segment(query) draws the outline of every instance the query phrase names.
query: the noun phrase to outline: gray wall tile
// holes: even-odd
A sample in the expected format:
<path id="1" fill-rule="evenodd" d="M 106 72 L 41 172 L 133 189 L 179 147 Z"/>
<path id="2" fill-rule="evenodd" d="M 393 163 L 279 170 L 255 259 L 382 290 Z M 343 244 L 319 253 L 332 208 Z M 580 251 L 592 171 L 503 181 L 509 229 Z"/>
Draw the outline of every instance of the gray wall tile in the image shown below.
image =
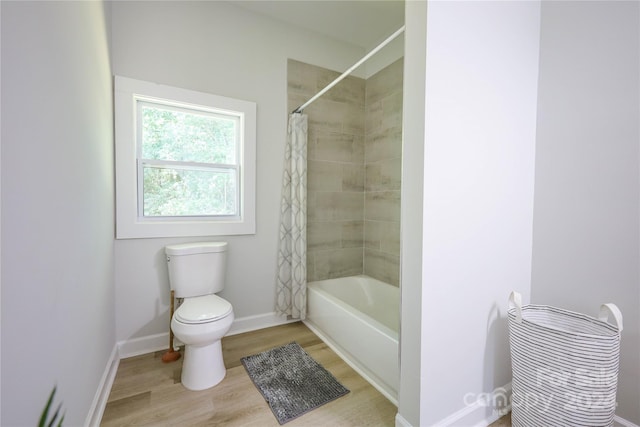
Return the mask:
<path id="1" fill-rule="evenodd" d="M 308 192 L 307 269 L 308 281 L 356 275 L 364 273 L 397 286 L 399 282 L 399 230 L 402 123 L 402 59 L 366 80 L 349 76 L 304 110 L 309 116 L 308 164 Z M 290 59 L 287 66 L 288 78 L 288 92 L 287 107 L 289 112 L 301 105 L 332 81 L 339 73 Z"/>
<path id="2" fill-rule="evenodd" d="M 391 221 L 400 222 L 400 191 L 378 191 L 376 192 L 369 192 L 365 193 L 365 220 Z"/>
<path id="3" fill-rule="evenodd" d="M 369 249 L 365 249 L 364 274 L 395 286 L 399 286 L 399 256 L 390 255 L 382 252 Z"/>
<path id="4" fill-rule="evenodd" d="M 365 191 L 371 191 L 396 190 L 401 190 L 401 158 L 391 158 L 382 160 L 372 163 L 367 163 L 365 173 Z"/>
<path id="5" fill-rule="evenodd" d="M 343 248 L 345 249 L 322 251 L 315 252 L 315 268 L 316 280 L 319 280 L 351 276 L 355 275 L 362 274 L 363 270 L 363 253 L 362 248 Z"/>

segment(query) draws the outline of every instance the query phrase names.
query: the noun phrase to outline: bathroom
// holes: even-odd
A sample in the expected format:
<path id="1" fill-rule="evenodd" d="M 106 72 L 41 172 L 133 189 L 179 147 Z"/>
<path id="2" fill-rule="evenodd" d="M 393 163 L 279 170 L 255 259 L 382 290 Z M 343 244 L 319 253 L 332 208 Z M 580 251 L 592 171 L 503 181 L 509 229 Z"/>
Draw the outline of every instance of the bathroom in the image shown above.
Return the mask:
<path id="1" fill-rule="evenodd" d="M 561 81 L 563 67 L 574 66 L 575 75 L 586 76 L 598 57 L 638 75 L 637 44 L 619 43 L 619 51 L 599 50 L 597 28 L 577 25 L 593 16 L 609 16 L 608 29 L 625 28 L 636 34 L 638 10 L 631 4 L 612 11 L 598 3 L 576 11 L 563 4 L 542 5 L 542 20 L 547 23 L 541 38 L 525 4 L 512 15 L 499 4 L 451 7 L 432 2 L 428 30 L 425 2 L 407 2 L 404 84 L 413 89 L 404 95 L 404 137 L 402 217 L 403 348 L 399 413 L 409 420 L 429 424 L 461 410 L 463 393 L 489 391 L 508 382 L 507 364 L 499 327 L 490 330 L 486 314 L 495 303 L 503 310 L 509 290 L 518 286 L 530 297 L 565 305 L 571 302 L 552 279 L 560 258 L 573 266 L 568 282 L 588 284 L 590 293 L 575 284 L 576 308 L 585 312 L 606 296 L 623 301 L 630 320 L 627 351 L 637 344 L 639 290 L 631 285 L 638 269 L 620 260 L 637 258 L 637 214 L 620 217 L 597 209 L 605 205 L 623 206 L 638 197 L 638 183 L 626 179 L 637 174 L 637 145 L 609 142 L 607 149 L 596 144 L 580 159 L 554 145 L 535 143 L 536 102 L 532 97 L 540 68 L 539 104 L 549 107 L 552 94 L 568 86 Z M 112 75 L 123 75 L 257 102 L 260 129 L 258 183 L 263 188 L 280 188 L 287 105 L 286 60 L 291 59 L 336 70 L 346 69 L 364 50 L 287 27 L 223 2 L 146 3 L 127 2 L 72 4 L 52 2 L 23 4 L 2 2 L 3 151 L 2 156 L 2 421 L 9 424 L 23 414 L 36 414 L 56 382 L 70 423 L 81 425 L 91 409 L 117 345 L 130 355 L 150 345 L 165 345 L 169 306 L 163 247 L 175 239 L 113 240 L 114 206 Z M 224 294 L 246 321 L 242 329 L 278 322 L 273 313 L 274 257 L 276 251 L 279 196 L 275 191 L 257 191 L 257 235 L 230 237 L 229 285 Z M 550 106 L 556 114 L 586 103 L 576 93 L 600 97 L 609 114 L 625 118 L 624 111 L 636 111 L 637 90 L 575 91 L 563 104 Z M 620 416 L 639 424 L 636 353 L 624 353 Z M 514 103 L 502 113 L 519 126 L 507 137 L 491 132 L 505 121 L 485 105 L 487 94 L 473 84 L 482 77 Z M 471 78 L 453 72 L 439 44 L 457 53 L 451 57 L 478 72 Z M 599 191 L 573 205 L 562 191 L 576 186 Z M 567 56 L 554 36 L 585 47 L 588 57 Z M 606 245 L 589 245 L 575 236 L 594 236 L 601 229 L 612 231 Z M 571 123 L 542 122 L 538 135 L 562 133 Z M 612 259 L 611 269 L 585 261 L 621 251 L 629 256 Z M 46 109 L 38 126 L 23 126 L 34 106 Z M 597 290 L 596 277 L 617 277 L 606 294 Z M 574 221 L 585 206 L 595 212 L 587 225 Z M 516 151 L 489 141 L 519 141 Z M 606 81 L 611 84 L 633 80 L 626 74 Z M 505 56 L 502 50 L 501 39 L 515 43 Z M 456 374 L 442 368 L 450 361 L 460 367 Z M 496 259 L 510 267 L 506 272 L 495 268 Z M 607 162 L 602 169 L 589 169 L 590 163 Z M 536 215 L 535 241 L 531 240 L 531 223 Z M 425 106 L 425 89 L 436 104 Z M 465 111 L 446 110 L 453 105 L 469 106 Z M 510 67 L 519 80 L 501 73 Z M 568 236 L 550 218 L 571 230 Z M 223 53 L 229 68 L 218 66 Z M 453 337 L 478 337 L 461 343 Z M 536 203 L 533 207 L 534 156 Z M 563 29 L 586 36 L 572 38 Z M 425 77 L 426 56 L 432 71 Z M 622 134 L 637 134 L 623 125 Z M 575 183 L 569 170 L 583 179 Z M 30 252 L 39 262 L 26 261 Z M 478 149 L 479 134 L 486 149 Z M 221 42 L 211 44 L 209 33 Z M 32 156 L 34 143 L 40 156 Z"/>
<path id="2" fill-rule="evenodd" d="M 230 333 L 283 323 L 274 308 L 280 197 L 287 115 L 292 109 L 289 104 L 313 93 L 291 92 L 292 101 L 287 101 L 287 75 L 298 75 L 291 67 L 295 63 L 320 64 L 332 70 L 345 70 L 364 55 L 365 50 L 330 39 L 326 40 L 313 33 L 303 33 L 299 37 L 294 30 L 232 4 L 177 6 L 171 2 L 152 8 L 154 14 L 181 14 L 180 24 L 193 26 L 202 20 L 200 7 L 211 7 L 221 18 L 205 21 L 213 36 L 231 22 L 248 22 L 247 26 L 264 27 L 265 34 L 275 35 L 259 39 L 265 45 L 254 48 L 255 54 L 233 56 L 237 64 L 226 69 L 219 69 L 215 51 L 200 60 L 203 47 L 193 46 L 193 57 L 171 62 L 175 65 L 167 68 L 165 51 L 151 49 L 150 42 L 162 44 L 177 43 L 178 33 L 187 44 L 193 32 L 183 28 L 168 32 L 154 20 L 148 21 L 143 32 L 140 27 L 141 16 L 149 13 L 149 9 L 135 2 L 131 5 L 114 4 L 112 10 L 114 22 L 124 21 L 137 25 L 121 26 L 112 36 L 115 52 L 121 51 L 126 60 L 119 61 L 114 57 L 114 74 L 152 81 L 159 79 L 175 86 L 188 76 L 189 85 L 220 95 L 257 102 L 257 152 L 256 235 L 224 236 L 229 243 L 227 274 L 228 285 L 221 295 L 233 303 L 236 320 Z M 116 241 L 116 305 L 123 308 L 123 313 L 131 313 L 131 318 L 116 319 L 116 334 L 124 343 L 123 354 L 130 345 L 135 354 L 137 345 L 149 345 L 155 337 L 163 346 L 168 317 L 167 308 L 169 304 L 163 246 L 178 241 L 174 239 L 121 239 Z M 367 64 L 372 73 L 401 58 L 403 47 L 401 37 Z M 330 109 L 321 107 L 332 102 L 330 93 L 307 108 L 313 133 L 315 120 L 326 122 L 325 129 L 333 124 Z M 396 258 L 391 264 L 393 286 L 398 286 L 399 244 L 399 202 L 396 195 L 394 227 L 397 231 L 393 249 L 389 251 Z M 360 181 L 364 184 L 364 130 L 363 111 L 354 110 L 351 114 L 359 121 L 361 145 Z M 272 45 L 282 45 L 282 38 L 287 37 L 285 29 L 297 36 L 292 50 L 274 55 Z M 395 7 L 395 22 L 386 25 L 390 34 L 402 26 L 403 9 Z M 364 228 L 361 219 L 358 243 L 361 262 L 352 271 L 361 275 Z M 238 78 L 237 69 L 252 69 L 260 63 L 261 73 L 248 72 L 247 77 Z M 397 76 L 393 85 L 401 89 L 401 62 L 393 70 Z M 313 239 L 313 213 L 317 210 L 310 208 L 310 245 L 317 246 Z M 343 272 L 327 271 L 321 278 L 340 277 Z M 327 42 L 333 51 L 317 55 Z M 201 237 L 181 238 L 179 242 L 200 241 Z M 401 116 L 397 113 L 392 117 L 398 130 Z M 343 81 L 334 91 L 349 87 L 349 81 Z M 310 157 L 310 180 L 316 162 Z M 197 69 L 190 67 L 197 57 L 201 62 Z M 212 80 L 206 70 L 215 70 L 216 78 Z M 364 101 L 363 77 L 351 77 L 362 80 L 361 97 Z M 148 52 L 148 57 L 143 58 L 133 52 Z M 401 142 L 397 134 L 394 144 L 398 150 Z M 313 156 L 314 146 L 310 139 L 309 152 Z M 251 260 L 252 269 L 245 268 L 246 260 Z M 314 248 L 312 246 L 309 264 L 313 263 Z M 327 116 L 314 115 L 314 111 L 326 112 Z M 159 70 L 170 75 L 155 77 Z M 363 191 L 360 191 L 360 204 L 363 209 Z M 399 163 L 397 163 L 396 180 L 399 181 Z M 137 36 L 140 32 L 150 35 L 144 38 Z M 143 324 L 133 316 L 148 320 Z M 256 39 L 247 37 L 252 46 Z M 392 193 L 399 193 L 398 184 Z M 309 186 L 318 185 L 311 179 Z M 358 215 L 363 218 L 363 210 Z"/>
<path id="3" fill-rule="evenodd" d="M 158 2 L 151 5 L 145 2 L 114 2 L 106 4 L 105 13 L 109 20 L 107 61 L 101 64 L 110 66 L 108 74 L 155 82 L 256 102 L 259 134 L 257 144 L 256 235 L 223 236 L 229 244 L 226 287 L 222 296 L 233 304 L 236 321 L 230 333 L 283 323 L 283 319 L 274 313 L 276 262 L 281 181 L 287 117 L 287 60 L 292 59 L 308 64 L 318 64 L 328 69 L 344 70 L 365 54 L 367 49 L 307 30 L 302 30 L 227 2 Z M 196 236 L 183 238 L 117 239 L 113 242 L 113 269 L 109 274 L 116 289 L 102 291 L 112 300 L 116 313 L 112 315 L 115 328 L 112 332 L 120 358 L 166 347 L 169 322 L 169 291 L 164 247 L 170 244 L 217 239 L 211 237 Z M 366 67 L 372 74 L 402 57 L 403 44 L 400 39 L 354 74 L 364 79 Z M 404 8 L 394 7 L 394 21 L 379 30 L 382 39 L 402 25 Z M 62 385 L 57 392 L 66 403 L 82 398 L 72 394 Z M 234 40 L 211 44 L 210 40 L 224 37 L 228 34 L 237 34 Z M 394 285 L 398 285 L 398 247 L 396 242 Z M 101 164 L 106 183 L 113 180 L 107 165 Z M 112 159 L 111 149 L 96 157 Z M 100 17 L 94 10 L 77 13 L 90 13 L 94 21 Z M 228 67 L 220 67 L 220 58 L 227 58 Z M 103 365 L 109 361 L 100 356 L 95 362 Z M 252 28 L 251 32 L 237 32 L 238 28 Z M 113 347 L 105 353 L 112 360 Z M 375 40 L 369 49 L 382 40 Z M 111 210 L 103 207 L 104 215 Z"/>
<path id="4" fill-rule="evenodd" d="M 166 34 L 165 27 L 141 18 L 149 13 L 149 7 L 134 5 L 112 5 L 114 23 L 123 17 L 137 26 L 122 26 L 112 37 L 115 49 L 130 58 L 133 52 L 149 52 L 147 58 L 137 58 L 135 63 L 113 60 L 114 74 L 145 80 L 156 80 L 158 67 L 171 74 L 161 78 L 163 83 L 173 85 L 188 75 L 188 86 L 220 95 L 257 102 L 257 152 L 256 235 L 223 236 L 228 243 L 227 285 L 220 295 L 233 304 L 235 318 L 230 334 L 283 323 L 285 319 L 274 313 L 276 256 L 268 256 L 277 244 L 280 194 L 287 114 L 308 99 L 339 73 L 327 69 L 345 70 L 369 50 L 348 45 L 310 32 L 302 39 L 295 30 L 250 12 L 247 5 L 219 4 L 210 7 L 220 16 L 219 21 L 207 20 L 208 41 L 229 22 L 254 21 L 246 27 L 259 28 L 265 45 L 256 47 L 257 55 L 234 57 L 228 70 L 218 70 L 219 56 L 226 53 L 210 48 L 208 58 L 200 58 L 205 46 L 195 45 L 192 50 L 198 59 L 186 57 L 169 67 L 163 65 L 168 51 L 150 49 L 149 41 L 162 45 L 172 43 L 187 44 L 191 33 L 182 27 Z M 308 198 L 309 241 L 308 281 L 366 273 L 399 287 L 399 243 L 402 70 L 403 43 L 400 37 L 306 110 L 310 120 Z M 121 355 L 132 355 L 166 346 L 168 290 L 163 249 L 166 244 L 203 240 L 198 236 L 179 239 L 120 239 L 116 241 L 116 305 L 131 305 L 124 312 L 135 309 L 140 316 L 154 323 L 141 324 L 137 321 L 116 318 L 117 335 L 124 338 L 120 348 Z M 317 167 L 352 162 L 357 173 L 349 173 L 358 189 L 339 194 L 357 199 L 359 210 L 350 210 L 354 204 L 314 203 L 317 194 L 335 196 L 327 188 L 332 182 L 331 176 L 318 176 Z M 171 4 L 152 9 L 154 14 L 172 14 L 181 25 L 193 27 L 203 13 L 200 6 L 180 7 Z M 369 49 L 402 26 L 404 18 L 402 3 L 393 3 L 380 34 Z M 368 213 L 368 234 L 365 228 L 365 169 L 378 166 L 378 179 L 369 183 L 369 204 L 376 203 L 381 207 Z M 330 230 L 348 229 L 351 237 L 337 243 L 330 241 Z M 296 38 L 295 46 L 273 56 L 273 46 L 284 46 L 282 39 L 288 31 L 288 40 Z M 341 142 L 349 138 L 356 141 L 345 150 L 356 152 L 350 159 L 337 158 L 345 149 Z M 253 69 L 260 63 L 260 73 L 249 73 L 249 79 L 237 77 L 237 69 Z M 332 51 L 317 57 L 317 50 L 330 43 Z M 370 272 L 365 270 L 365 235 L 369 236 L 366 250 Z M 205 69 L 215 70 L 216 79 L 211 79 Z M 199 61 L 199 69 L 190 69 L 194 61 Z M 322 222 L 325 217 L 334 218 L 334 223 Z M 365 152 L 369 153 L 369 165 L 365 164 Z M 138 41 L 140 31 L 148 36 Z M 389 191 L 381 191 L 386 180 Z M 388 307 L 398 315 L 399 307 Z M 365 148 L 365 138 L 370 139 L 369 148 Z M 397 371 L 397 344 L 394 362 Z M 247 36 L 252 46 L 256 38 Z M 370 130 L 365 136 L 365 121 Z M 245 268 L 249 259 L 253 268 Z M 311 50 L 307 43 L 318 46 Z"/>

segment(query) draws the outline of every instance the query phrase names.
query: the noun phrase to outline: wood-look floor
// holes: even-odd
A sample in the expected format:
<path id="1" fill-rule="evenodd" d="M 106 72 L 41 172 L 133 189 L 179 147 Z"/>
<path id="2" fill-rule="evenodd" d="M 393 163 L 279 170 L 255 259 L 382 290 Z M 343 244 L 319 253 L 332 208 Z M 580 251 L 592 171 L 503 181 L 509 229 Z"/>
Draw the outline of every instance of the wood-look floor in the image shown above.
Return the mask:
<path id="1" fill-rule="evenodd" d="M 342 360 L 302 323 L 298 322 L 224 338 L 222 344 L 227 375 L 223 381 L 212 389 L 195 392 L 186 390 L 180 383 L 182 359 L 172 363 L 161 363 L 163 351 L 125 359 L 120 363 L 100 426 L 255 426 L 266 427 L 279 425 L 267 404 L 248 376 L 240 361 L 241 357 L 257 353 L 294 341 L 336 377 L 351 392 L 288 423 L 286 427 L 307 426 L 394 426 L 397 408 Z M 507 415 L 490 426 L 494 427 L 511 427 L 510 416 Z"/>
<path id="2" fill-rule="evenodd" d="M 214 388 L 196 392 L 186 390 L 180 383 L 182 359 L 172 363 L 162 363 L 161 358 L 164 352 L 160 352 L 124 359 L 120 363 L 102 420 L 101 426 L 279 426 L 268 405 L 254 385 L 241 364 L 240 358 L 295 341 L 311 356 L 335 376 L 351 392 L 346 395 L 316 409 L 288 423 L 287 427 L 306 426 L 394 426 L 397 408 L 343 361 L 301 322 L 299 322 L 227 337 L 222 342 L 224 359 L 227 372 L 225 379 Z"/>

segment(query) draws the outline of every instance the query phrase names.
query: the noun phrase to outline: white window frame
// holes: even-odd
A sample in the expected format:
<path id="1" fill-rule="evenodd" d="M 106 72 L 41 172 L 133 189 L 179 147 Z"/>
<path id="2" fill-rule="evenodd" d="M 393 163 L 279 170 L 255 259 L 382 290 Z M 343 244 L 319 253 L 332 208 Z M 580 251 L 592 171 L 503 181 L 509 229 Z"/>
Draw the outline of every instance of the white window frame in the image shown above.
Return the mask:
<path id="1" fill-rule="evenodd" d="M 116 204 L 116 239 L 141 238 L 238 235 L 255 234 L 256 144 L 256 103 L 137 80 L 115 75 L 115 134 Z M 137 126 L 137 102 L 157 102 L 189 108 L 200 108 L 240 116 L 241 141 L 238 153 L 239 157 L 239 204 L 240 212 L 238 216 L 202 217 L 143 217 L 139 207 L 138 163 Z"/>

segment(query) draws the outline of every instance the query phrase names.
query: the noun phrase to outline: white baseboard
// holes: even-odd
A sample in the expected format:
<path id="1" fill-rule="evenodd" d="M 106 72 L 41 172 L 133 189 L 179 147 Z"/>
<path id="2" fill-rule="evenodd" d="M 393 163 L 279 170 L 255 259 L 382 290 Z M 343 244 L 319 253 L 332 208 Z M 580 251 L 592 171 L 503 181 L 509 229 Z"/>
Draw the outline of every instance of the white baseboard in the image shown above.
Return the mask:
<path id="1" fill-rule="evenodd" d="M 467 425 L 458 421 L 464 418 L 464 414 L 460 414 L 459 413 L 463 411 L 459 411 L 446 418 L 437 424 L 435 425 L 443 425 L 454 426 Z M 614 427 L 640 427 L 637 425 L 627 420 L 616 415 L 614 418 Z M 395 417 L 395 427 L 412 427 L 412 425 L 401 415 L 398 412 Z M 495 421 L 495 419 L 487 420 L 482 423 L 476 424 L 476 427 L 481 426 L 485 427 Z M 446 420 L 450 421 L 452 423 L 445 424 L 441 424 Z M 456 414 L 460 415 L 455 416 Z"/>
<path id="2" fill-rule="evenodd" d="M 614 427 L 640 427 L 639 426 L 616 415 L 614 418 Z M 413 427 L 407 420 L 398 413 L 397 412 L 395 419 L 395 427 Z M 450 420 L 454 422 L 454 424 L 447 424 L 445 425 L 454 426 L 466 425 L 455 420 L 460 420 L 460 418 L 449 416 L 445 420 Z M 476 427 L 481 426 L 486 427 L 496 420 L 492 421 L 487 421 L 483 423 L 477 424 Z M 441 425 L 444 420 L 436 425 Z"/>
<path id="3" fill-rule="evenodd" d="M 107 402 L 118 368 L 120 359 L 118 351 L 118 346 L 116 343 L 109 358 L 92 403 L 84 424 L 85 427 L 99 427 Z"/>
<path id="4" fill-rule="evenodd" d="M 252 331 L 299 321 L 299 319 L 295 319 L 287 320 L 287 318 L 276 314 L 276 312 L 272 312 L 259 315 L 243 317 L 235 319 L 227 335 L 228 336 Z"/>
<path id="5" fill-rule="evenodd" d="M 168 332 L 125 340 L 118 342 L 118 346 L 120 358 L 126 358 L 149 353 L 168 349 L 169 333 Z M 297 319 L 289 320 L 273 312 L 260 315 L 250 316 L 235 319 L 227 335 L 228 336 L 252 331 L 293 322 L 298 321 Z M 177 339 L 174 344 L 177 348 L 181 343 Z"/>
<path id="6" fill-rule="evenodd" d="M 118 342 L 119 355 L 120 359 L 126 358 L 168 349 L 169 333 L 168 332 L 125 340 Z"/>
<path id="7" fill-rule="evenodd" d="M 464 397 L 466 406 L 460 410 L 435 423 L 432 427 L 447 427 L 462 426 L 485 427 L 494 422 L 510 411 L 511 391 L 511 382 L 502 387 L 499 387 L 489 393 L 469 394 Z"/>
<path id="8" fill-rule="evenodd" d="M 412 427 L 412 425 L 403 417 L 398 413 L 396 413 L 395 420 L 395 427 Z"/>
<path id="9" fill-rule="evenodd" d="M 639 426 L 623 418 L 616 415 L 615 417 L 614 415 L 614 427 L 639 427 Z"/>
<path id="10" fill-rule="evenodd" d="M 479 394 L 477 398 L 472 398 L 471 394 L 464 398 L 470 397 L 466 407 L 450 415 L 433 425 L 432 427 L 447 427 L 462 426 L 485 427 L 496 421 L 511 410 L 511 393 L 512 395 L 511 382 L 504 386 L 496 389 L 490 393 Z M 640 427 L 629 421 L 616 415 L 614 418 L 614 427 Z M 396 427 L 406 427 L 410 424 L 402 424 L 399 420 L 406 422 L 398 413 L 396 419 Z"/>

